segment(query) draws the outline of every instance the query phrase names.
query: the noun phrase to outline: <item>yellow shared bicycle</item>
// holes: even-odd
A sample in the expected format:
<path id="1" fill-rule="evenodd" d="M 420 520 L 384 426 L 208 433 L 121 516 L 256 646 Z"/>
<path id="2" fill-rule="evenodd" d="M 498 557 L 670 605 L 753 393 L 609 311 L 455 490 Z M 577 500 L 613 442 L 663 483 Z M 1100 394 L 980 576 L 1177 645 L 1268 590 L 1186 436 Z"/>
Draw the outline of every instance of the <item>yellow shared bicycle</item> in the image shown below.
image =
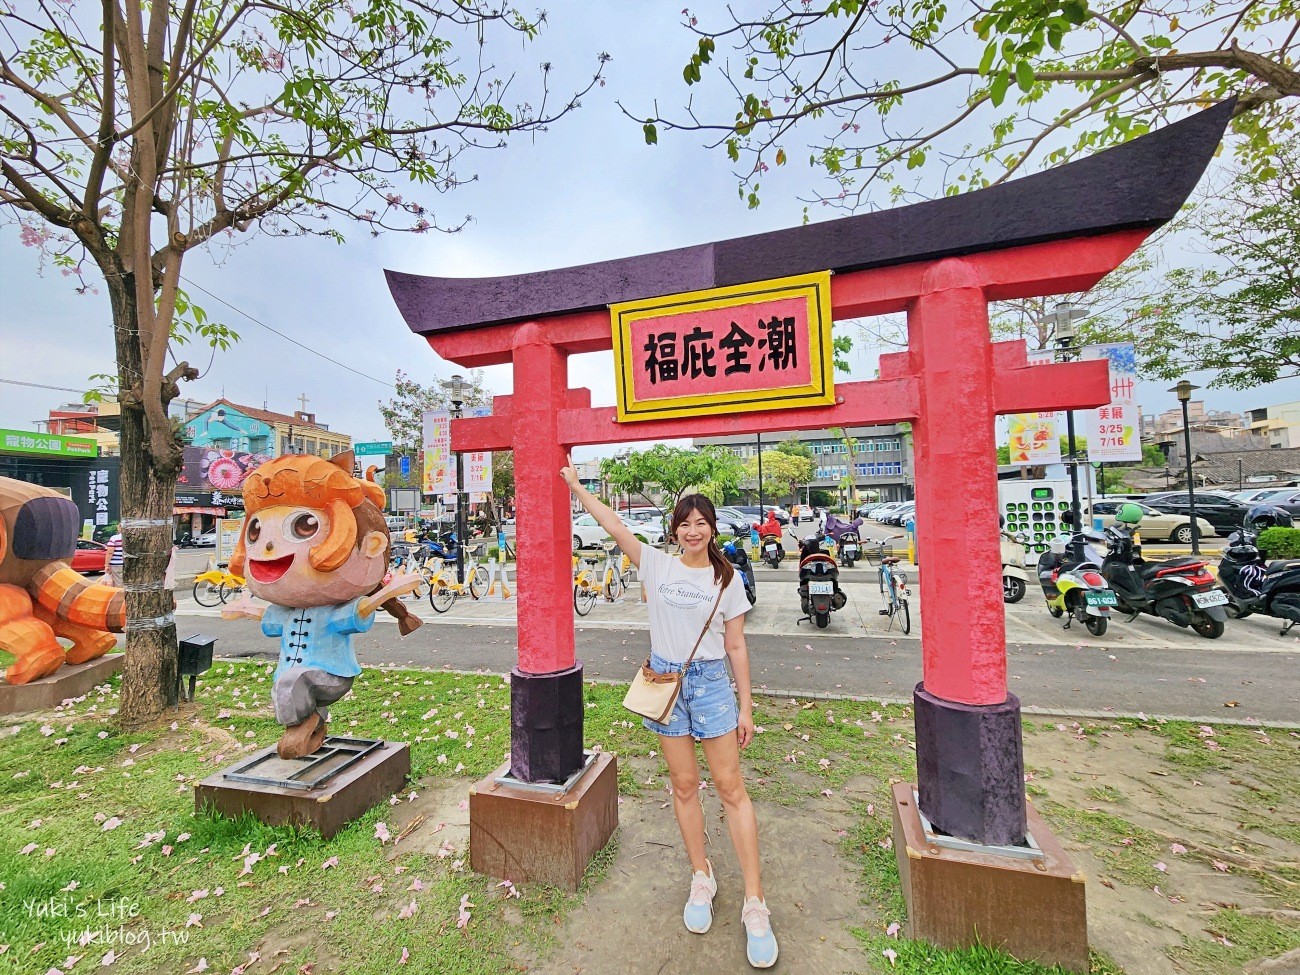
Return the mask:
<path id="1" fill-rule="evenodd" d="M 198 604 L 205 607 L 213 607 L 226 602 L 229 598 L 236 597 L 246 589 L 245 578 L 229 571 L 226 563 L 222 563 L 216 568 L 208 570 L 196 577 L 193 589 L 193 597 Z"/>

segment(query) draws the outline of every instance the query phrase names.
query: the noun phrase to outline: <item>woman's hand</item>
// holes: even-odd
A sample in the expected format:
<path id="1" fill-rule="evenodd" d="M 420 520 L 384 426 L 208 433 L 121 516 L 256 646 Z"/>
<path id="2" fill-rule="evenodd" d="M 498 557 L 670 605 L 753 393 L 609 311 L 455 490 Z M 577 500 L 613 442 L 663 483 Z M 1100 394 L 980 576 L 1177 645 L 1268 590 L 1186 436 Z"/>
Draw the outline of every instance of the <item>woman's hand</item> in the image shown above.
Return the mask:
<path id="1" fill-rule="evenodd" d="M 740 711 L 737 730 L 739 747 L 742 749 L 746 748 L 752 742 L 755 732 L 752 710 L 745 708 Z"/>
<path id="2" fill-rule="evenodd" d="M 570 489 L 580 486 L 580 481 L 570 458 L 566 456 L 566 466 L 562 468 L 559 473 Z"/>

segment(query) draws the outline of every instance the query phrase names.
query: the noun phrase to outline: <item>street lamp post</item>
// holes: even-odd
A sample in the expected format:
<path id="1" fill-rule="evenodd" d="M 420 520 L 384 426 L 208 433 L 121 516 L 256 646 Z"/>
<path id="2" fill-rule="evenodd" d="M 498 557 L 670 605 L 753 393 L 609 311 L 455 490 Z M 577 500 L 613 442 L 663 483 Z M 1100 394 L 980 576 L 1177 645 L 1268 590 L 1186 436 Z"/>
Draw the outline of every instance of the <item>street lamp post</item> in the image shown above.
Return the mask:
<path id="1" fill-rule="evenodd" d="M 1189 414 L 1189 402 L 1193 391 L 1200 388 L 1187 380 L 1182 380 L 1168 391 L 1176 394 L 1181 405 L 1184 427 L 1184 440 L 1186 456 L 1186 468 L 1189 502 L 1189 512 L 1191 523 L 1191 548 L 1194 555 L 1199 554 L 1199 533 L 1197 521 L 1193 477 Z"/>
<path id="2" fill-rule="evenodd" d="M 1243 481 L 1243 461 L 1240 457 L 1237 459 L 1238 471 L 1238 479 L 1239 483 L 1238 486 L 1239 492 L 1244 490 Z"/>
<path id="3" fill-rule="evenodd" d="M 1075 344 L 1077 333 L 1074 322 L 1088 316 L 1090 310 L 1085 306 L 1078 306 L 1063 302 L 1057 304 L 1051 313 L 1045 316 L 1044 321 L 1052 326 L 1054 340 L 1058 348 L 1058 357 L 1065 361 L 1072 361 L 1078 357 L 1079 352 Z M 1082 561 L 1083 555 L 1082 521 L 1078 477 L 1078 464 L 1074 415 L 1073 411 L 1066 410 L 1068 465 L 1071 487 L 1072 553 L 1077 560 Z"/>
<path id="4" fill-rule="evenodd" d="M 465 550 L 467 543 L 467 526 L 466 495 L 464 491 L 464 476 L 463 455 L 461 451 L 455 451 L 456 487 L 457 578 L 458 584 L 463 585 L 465 581 Z M 455 374 L 444 385 L 447 390 L 450 408 L 449 412 L 452 419 L 462 419 L 462 408 L 465 397 L 465 382 L 463 376 Z"/>
<path id="5" fill-rule="evenodd" d="M 758 481 L 758 503 L 759 511 L 758 520 L 761 524 L 764 519 L 764 496 L 763 491 L 762 452 L 761 431 L 756 436 L 757 463 Z"/>

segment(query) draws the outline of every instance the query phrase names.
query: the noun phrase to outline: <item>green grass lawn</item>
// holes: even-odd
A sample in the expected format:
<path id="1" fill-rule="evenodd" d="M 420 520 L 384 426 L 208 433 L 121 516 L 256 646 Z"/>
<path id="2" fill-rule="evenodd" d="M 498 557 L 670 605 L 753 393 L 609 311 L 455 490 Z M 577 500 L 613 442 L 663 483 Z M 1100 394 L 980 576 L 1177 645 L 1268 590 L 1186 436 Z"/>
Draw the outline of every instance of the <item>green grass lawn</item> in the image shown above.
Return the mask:
<path id="1" fill-rule="evenodd" d="M 509 746 L 509 685 L 499 676 L 368 669 L 335 712 L 334 732 L 410 742 L 413 784 L 326 842 L 314 833 L 194 814 L 192 784 L 279 736 L 268 706 L 271 666 L 221 662 L 200 681 L 198 701 L 147 730 L 125 733 L 115 725 L 116 682 L 65 708 L 0 727 L 0 973 L 112 972 L 389 973 L 405 964 L 420 972 L 501 973 L 520 971 L 527 950 L 544 950 L 581 897 L 531 885 L 517 889 L 469 872 L 464 846 L 439 839 L 439 823 L 425 820 L 409 838 L 393 841 L 423 790 L 460 791 L 501 764 Z M 863 948 L 862 971 L 1037 975 L 1047 970 L 983 948 L 953 953 L 900 939 L 887 926 L 904 918 L 887 817 L 890 782 L 916 775 L 909 709 L 843 702 L 815 703 L 759 699 L 755 719 L 762 729 L 744 759 L 752 794 L 774 814 L 797 815 L 827 789 L 853 803 L 856 825 L 840 839 L 840 853 L 854 864 L 863 898 L 855 934 Z M 620 706 L 622 688 L 590 684 L 586 689 L 586 743 L 620 754 L 619 791 L 628 796 L 664 786 L 666 770 L 652 740 Z M 1142 884 L 1155 846 L 1115 817 L 1062 809 L 1055 828 L 1139 837 L 1130 868 Z M 1128 723 L 1122 733 L 1164 736 L 1172 774 L 1204 774 L 1203 762 L 1181 756 L 1198 742 L 1185 728 L 1139 729 Z M 1228 917 L 1221 926 L 1257 945 L 1287 945 L 1298 939 L 1294 927 Z M 1295 776 L 1271 757 L 1278 797 L 1292 800 Z M 1190 971 L 1215 971 L 1220 954 L 1193 945 Z M 617 842 L 598 860 L 585 883 L 598 884 L 616 852 Z M 1119 970 L 1097 954 L 1092 972 L 1107 975 Z M 1242 733 L 1238 761 L 1258 737 Z M 1034 787 L 1052 789 L 1046 773 Z"/>

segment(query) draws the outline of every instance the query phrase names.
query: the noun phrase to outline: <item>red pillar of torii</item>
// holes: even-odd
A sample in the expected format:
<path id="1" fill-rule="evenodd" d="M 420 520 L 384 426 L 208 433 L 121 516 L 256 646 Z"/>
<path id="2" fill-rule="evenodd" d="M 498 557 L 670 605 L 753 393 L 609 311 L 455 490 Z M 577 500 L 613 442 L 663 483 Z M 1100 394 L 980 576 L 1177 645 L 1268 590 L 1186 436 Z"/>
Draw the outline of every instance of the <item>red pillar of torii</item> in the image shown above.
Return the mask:
<path id="1" fill-rule="evenodd" d="M 1110 401 L 1105 361 L 1028 366 L 1023 342 L 990 341 L 988 302 L 1087 290 L 1130 255 L 1186 198 L 1222 134 L 1230 104 L 1078 163 L 964 197 L 667 254 L 537 275 L 466 282 L 390 274 L 390 286 L 406 320 L 444 358 L 466 368 L 511 363 L 514 394 L 495 398 L 493 416 L 453 421 L 451 449 L 515 451 L 519 659 L 512 676 L 512 775 L 526 783 L 562 779 L 582 764 L 581 664 L 575 660 L 571 584 L 569 492 L 557 473 L 574 445 L 912 422 L 916 461 L 917 531 L 924 626 L 922 679 L 915 692 L 920 809 L 942 831 L 986 844 L 1017 844 L 1026 836 L 1019 701 L 1008 693 L 998 537 L 994 415 L 1096 407 Z M 908 351 L 882 356 L 878 381 L 839 384 L 835 406 L 618 423 L 614 407 L 592 408 L 589 390 L 568 388 L 568 357 L 613 347 L 608 305 L 617 300 L 673 294 L 711 285 L 740 283 L 829 267 L 838 269 L 830 281 L 834 320 L 902 312 L 908 317 Z"/>

